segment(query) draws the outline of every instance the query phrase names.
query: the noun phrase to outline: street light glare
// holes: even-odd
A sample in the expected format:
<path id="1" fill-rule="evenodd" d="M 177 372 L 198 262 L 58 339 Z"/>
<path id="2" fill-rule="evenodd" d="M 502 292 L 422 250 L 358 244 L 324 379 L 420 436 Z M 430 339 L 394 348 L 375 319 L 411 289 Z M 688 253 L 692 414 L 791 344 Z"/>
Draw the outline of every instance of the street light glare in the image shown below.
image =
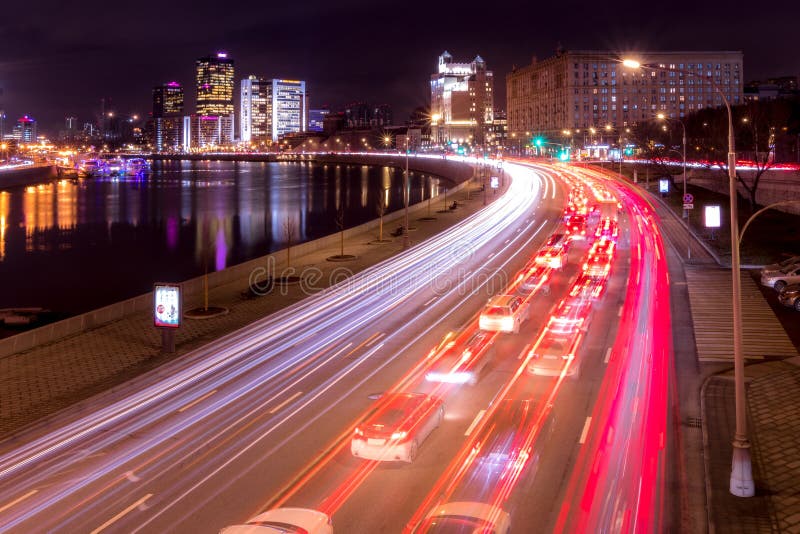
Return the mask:
<path id="1" fill-rule="evenodd" d="M 623 66 L 634 69 L 638 69 L 641 67 L 641 63 L 638 61 L 631 59 L 624 59 L 622 62 Z"/>

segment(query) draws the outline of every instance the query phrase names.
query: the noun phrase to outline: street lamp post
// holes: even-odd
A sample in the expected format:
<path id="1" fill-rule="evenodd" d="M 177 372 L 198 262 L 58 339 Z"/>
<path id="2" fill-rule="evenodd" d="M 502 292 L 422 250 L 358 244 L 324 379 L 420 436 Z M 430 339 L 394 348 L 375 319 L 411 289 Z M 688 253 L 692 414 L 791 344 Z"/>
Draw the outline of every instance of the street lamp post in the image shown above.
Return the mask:
<path id="1" fill-rule="evenodd" d="M 736 159 L 732 112 L 729 100 L 722 90 L 714 83 L 713 78 L 707 78 L 688 71 L 677 70 L 683 74 L 709 80 L 710 84 L 720 95 L 726 107 L 728 118 L 728 165 L 730 212 L 732 292 L 734 367 L 735 391 L 735 433 L 733 441 L 733 452 L 729 491 L 734 495 L 741 497 L 752 497 L 755 493 L 750 452 L 750 444 L 747 435 L 746 406 L 746 394 L 744 380 L 744 359 L 742 351 L 742 320 L 739 242 L 736 169 Z M 634 60 L 626 59 L 622 61 L 624 66 L 635 69 L 648 68 L 655 70 L 673 70 L 651 65 L 643 65 Z"/>
<path id="2" fill-rule="evenodd" d="M 405 251 L 409 246 L 409 215 L 408 211 L 409 205 L 409 197 L 410 195 L 409 186 L 409 136 L 407 132 L 406 139 L 406 164 L 404 180 L 404 217 L 403 238 L 403 242 L 402 246 Z"/>

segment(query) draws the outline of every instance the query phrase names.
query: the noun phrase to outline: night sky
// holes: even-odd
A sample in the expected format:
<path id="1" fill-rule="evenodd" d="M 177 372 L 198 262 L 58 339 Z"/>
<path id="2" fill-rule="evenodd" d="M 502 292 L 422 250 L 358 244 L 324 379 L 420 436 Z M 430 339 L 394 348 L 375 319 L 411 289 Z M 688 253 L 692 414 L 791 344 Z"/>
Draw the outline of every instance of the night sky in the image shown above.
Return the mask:
<path id="1" fill-rule="evenodd" d="M 151 109 L 151 87 L 174 79 L 185 86 L 188 112 L 194 105 L 194 59 L 224 49 L 236 62 L 236 82 L 250 74 L 306 80 L 312 109 L 328 103 L 333 109 L 354 100 L 393 105 L 396 123 L 404 121 L 415 106 L 428 104 L 430 75 L 441 52 L 448 49 L 456 61 L 470 61 L 479 53 L 495 73 L 496 108 L 505 109 L 505 76 L 512 66 L 529 65 L 532 56 L 551 57 L 559 43 L 567 49 L 650 50 L 743 50 L 745 81 L 775 76 L 800 74 L 800 46 L 798 42 L 800 2 L 783 0 L 760 4 L 724 1 L 634 2 L 628 0 L 590 4 L 565 1 L 447 2 L 388 2 L 353 0 L 237 0 L 212 3 L 160 1 L 90 2 L 4 2 L 0 10 L 0 107 L 8 114 L 6 132 L 23 113 L 35 117 L 43 129 L 55 134 L 68 114 L 77 116 L 81 122 L 93 118 L 102 97 L 110 98 L 117 113 L 146 115 Z"/>

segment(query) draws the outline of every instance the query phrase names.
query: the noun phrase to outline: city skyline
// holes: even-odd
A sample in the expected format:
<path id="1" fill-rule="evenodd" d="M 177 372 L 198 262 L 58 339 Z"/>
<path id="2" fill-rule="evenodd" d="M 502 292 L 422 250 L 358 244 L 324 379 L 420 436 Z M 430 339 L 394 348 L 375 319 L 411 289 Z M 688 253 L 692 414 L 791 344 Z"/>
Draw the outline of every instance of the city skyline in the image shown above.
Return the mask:
<path id="1" fill-rule="evenodd" d="M 237 83 L 248 75 L 307 80 L 311 108 L 336 107 L 353 100 L 379 101 L 393 106 L 399 123 L 417 106 L 429 105 L 429 77 L 443 49 L 458 57 L 482 56 L 501 82 L 512 67 L 529 65 L 531 56 L 550 57 L 559 45 L 566 49 L 649 50 L 742 50 L 744 57 L 744 81 L 800 73 L 800 60 L 793 53 L 791 18 L 774 13 L 797 13 L 798 7 L 786 1 L 768 12 L 749 14 L 747 19 L 720 4 L 651 6 L 646 10 L 631 1 L 587 17 L 586 8 L 513 4 L 487 21 L 468 6 L 421 6 L 401 11 L 357 1 L 328 4 L 312 1 L 277 9 L 246 2 L 226 11 L 211 7 L 193 7 L 142 2 L 134 6 L 107 7 L 98 2 L 84 3 L 79 11 L 58 6 L 33 12 L 25 5 L 9 6 L 0 25 L 0 35 L 6 45 L 0 55 L 0 86 L 5 90 L 0 103 L 7 114 L 7 125 L 26 114 L 35 117 L 44 131 L 57 131 L 67 116 L 77 116 L 81 122 L 90 119 L 102 98 L 110 99 L 117 112 L 148 115 L 151 87 L 174 80 L 191 88 L 195 59 L 224 49 L 237 63 Z M 505 88 L 498 82 L 495 107 L 505 108 Z M 187 109 L 193 109 L 196 94 L 187 90 Z M 92 32 L 81 31 L 84 24 L 91 24 Z"/>

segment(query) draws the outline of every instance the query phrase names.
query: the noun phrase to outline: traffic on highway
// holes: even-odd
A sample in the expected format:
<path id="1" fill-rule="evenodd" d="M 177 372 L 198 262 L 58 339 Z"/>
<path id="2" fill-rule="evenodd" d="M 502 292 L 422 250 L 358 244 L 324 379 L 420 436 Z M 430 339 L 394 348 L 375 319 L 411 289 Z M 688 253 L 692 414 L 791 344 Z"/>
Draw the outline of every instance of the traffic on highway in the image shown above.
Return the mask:
<path id="1" fill-rule="evenodd" d="M 417 532 L 421 533 L 596 532 L 664 531 L 673 505 L 666 489 L 671 437 L 668 424 L 674 374 L 666 255 L 655 212 L 639 194 L 600 172 L 572 166 L 506 161 L 492 171 L 503 175 L 505 190 L 485 207 L 448 230 L 338 284 L 36 426 L 6 444 L 0 459 L 0 530 L 12 532 L 310 532 Z"/>

